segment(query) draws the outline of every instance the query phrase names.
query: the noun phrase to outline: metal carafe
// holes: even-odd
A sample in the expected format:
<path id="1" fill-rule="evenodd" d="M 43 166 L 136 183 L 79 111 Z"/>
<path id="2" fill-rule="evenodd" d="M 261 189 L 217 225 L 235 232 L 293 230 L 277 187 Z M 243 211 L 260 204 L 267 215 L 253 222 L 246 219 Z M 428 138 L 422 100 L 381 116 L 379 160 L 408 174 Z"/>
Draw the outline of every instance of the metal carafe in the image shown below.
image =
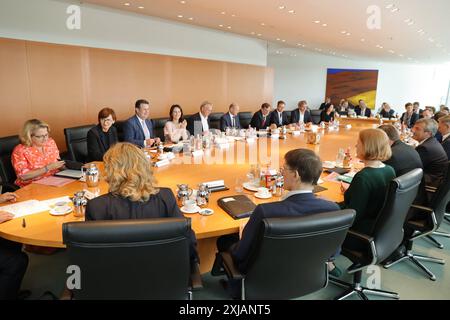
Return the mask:
<path id="1" fill-rule="evenodd" d="M 89 164 L 88 164 L 83 167 L 83 171 L 85 176 L 87 186 L 90 188 L 95 187 L 97 187 L 99 182 L 99 171 L 97 166 L 93 163 Z"/>
<path id="2" fill-rule="evenodd" d="M 184 205 L 184 201 L 189 199 L 193 192 L 193 190 L 186 184 L 181 184 L 177 185 L 178 189 L 177 194 L 177 199 L 179 207 Z"/>

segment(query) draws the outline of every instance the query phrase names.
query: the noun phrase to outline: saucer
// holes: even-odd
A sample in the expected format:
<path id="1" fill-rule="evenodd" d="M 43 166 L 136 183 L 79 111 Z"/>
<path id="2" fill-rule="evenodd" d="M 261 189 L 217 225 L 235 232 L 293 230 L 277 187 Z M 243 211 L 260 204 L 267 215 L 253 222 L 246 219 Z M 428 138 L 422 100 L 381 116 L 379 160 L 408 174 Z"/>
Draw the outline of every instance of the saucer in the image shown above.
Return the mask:
<path id="1" fill-rule="evenodd" d="M 260 185 L 256 186 L 253 184 L 249 182 L 247 182 L 243 183 L 244 190 L 245 189 L 253 192 L 257 192 L 259 187 L 259 186 Z"/>
<path id="2" fill-rule="evenodd" d="M 261 199 L 270 199 L 272 196 L 272 194 L 268 193 L 269 194 L 264 194 L 264 195 L 257 193 L 255 193 L 255 197 Z"/>
<path id="3" fill-rule="evenodd" d="M 69 206 L 65 206 L 61 207 L 55 207 L 50 210 L 49 211 L 50 214 L 54 216 L 63 216 L 68 214 L 72 212 L 73 210 L 73 208 Z"/>
<path id="4" fill-rule="evenodd" d="M 207 208 L 203 209 L 202 208 L 199 212 L 199 214 L 205 216 L 209 216 L 213 214 L 214 212 L 214 210 Z"/>
<path id="5" fill-rule="evenodd" d="M 196 213 L 200 211 L 200 207 L 196 205 L 192 210 L 187 210 L 184 206 L 180 208 L 181 212 L 188 214 L 191 214 Z"/>

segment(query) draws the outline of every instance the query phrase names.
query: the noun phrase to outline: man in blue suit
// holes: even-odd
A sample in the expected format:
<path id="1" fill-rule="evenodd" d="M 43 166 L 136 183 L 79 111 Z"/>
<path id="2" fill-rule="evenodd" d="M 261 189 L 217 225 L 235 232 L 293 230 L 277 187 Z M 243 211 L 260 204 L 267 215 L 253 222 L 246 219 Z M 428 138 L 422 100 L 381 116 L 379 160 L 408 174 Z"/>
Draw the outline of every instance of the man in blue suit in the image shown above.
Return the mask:
<path id="1" fill-rule="evenodd" d="M 238 115 L 240 107 L 237 104 L 233 103 L 229 106 L 229 112 L 223 115 L 220 120 L 220 127 L 221 131 L 225 131 L 227 127 L 240 129 L 242 127 L 241 126 Z"/>
<path id="2" fill-rule="evenodd" d="M 149 102 L 145 100 L 141 99 L 136 101 L 135 106 L 135 115 L 127 120 L 124 126 L 124 141 L 132 143 L 142 148 L 146 147 L 150 147 L 160 142 L 159 138 L 155 137 L 153 128 L 153 124 L 149 118 L 150 109 Z"/>
<path id="3" fill-rule="evenodd" d="M 258 241 L 257 236 L 263 219 L 267 218 L 282 217 L 290 217 L 335 211 L 340 209 L 336 203 L 315 197 L 313 193 L 314 188 L 322 172 L 322 161 L 313 151 L 306 149 L 297 149 L 288 152 L 284 157 L 285 161 L 283 168 L 284 185 L 285 189 L 289 191 L 280 202 L 275 202 L 258 205 L 253 212 L 243 231 L 241 241 L 237 234 L 224 236 L 220 237 L 217 242 L 217 247 L 219 252 L 229 251 L 233 259 L 234 263 L 241 272 L 245 274 L 249 266 L 252 250 L 255 246 L 255 242 Z M 217 255 L 212 271 L 213 276 L 220 274 L 221 263 L 220 255 Z M 231 284 L 233 293 L 231 294 L 235 295 L 236 284 Z"/>
<path id="4" fill-rule="evenodd" d="M 360 99 L 362 100 L 359 100 L 359 104 L 355 109 L 356 115 L 359 116 L 363 116 L 368 118 L 371 117 L 371 111 L 367 106 L 364 100 Z"/>
<path id="5" fill-rule="evenodd" d="M 306 101 L 300 101 L 298 104 L 298 109 L 292 111 L 291 116 L 291 123 L 293 123 L 297 124 L 301 122 L 307 125 L 312 124 L 313 120 L 311 115 L 309 111 L 308 110 L 308 105 Z"/>

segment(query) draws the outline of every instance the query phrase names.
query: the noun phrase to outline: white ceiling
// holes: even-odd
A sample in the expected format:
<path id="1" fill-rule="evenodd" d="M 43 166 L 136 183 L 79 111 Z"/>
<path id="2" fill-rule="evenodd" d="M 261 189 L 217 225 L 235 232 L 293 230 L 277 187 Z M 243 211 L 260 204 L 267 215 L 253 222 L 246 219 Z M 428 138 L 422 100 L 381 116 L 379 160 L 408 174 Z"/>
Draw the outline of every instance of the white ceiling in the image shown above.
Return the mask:
<path id="1" fill-rule="evenodd" d="M 333 56 L 411 63 L 442 63 L 450 61 L 450 0 L 183 0 L 83 0 L 85 2 L 137 13 L 215 29 L 261 39 L 278 44 L 270 47 L 280 53 L 284 49 L 299 48 Z M 381 29 L 371 31 L 367 26 L 368 15 L 367 10 L 370 5 L 379 6 L 381 14 Z"/>

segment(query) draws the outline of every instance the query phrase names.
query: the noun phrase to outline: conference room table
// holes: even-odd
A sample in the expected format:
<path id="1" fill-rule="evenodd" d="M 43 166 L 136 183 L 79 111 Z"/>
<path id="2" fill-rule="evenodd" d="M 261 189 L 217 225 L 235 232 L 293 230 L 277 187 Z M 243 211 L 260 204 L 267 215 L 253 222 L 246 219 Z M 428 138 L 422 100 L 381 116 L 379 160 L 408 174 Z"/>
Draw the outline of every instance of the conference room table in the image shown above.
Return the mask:
<path id="1" fill-rule="evenodd" d="M 358 133 L 361 129 L 376 127 L 376 124 L 366 123 L 366 126 L 355 126 L 351 128 L 341 125 L 338 130 L 321 129 L 317 130 L 321 135 L 320 144 L 307 144 L 305 132 L 297 136 L 288 134 L 286 139 L 275 139 L 262 136 L 253 143 L 249 143 L 245 141 L 237 141 L 227 149 L 210 149 L 216 156 L 213 162 L 205 156 L 208 152 L 198 158 L 186 157 L 181 154 L 176 156 L 169 165 L 161 167 L 155 167 L 154 172 L 158 186 L 170 187 L 176 195 L 177 184 L 187 184 L 195 190 L 201 183 L 218 180 L 224 180 L 225 184 L 230 190 L 212 193 L 208 207 L 215 211 L 211 216 L 203 216 L 199 214 L 186 214 L 185 216 L 191 218 L 191 224 L 198 240 L 198 249 L 201 261 L 201 273 L 208 272 L 211 268 L 214 260 L 216 248 L 216 240 L 219 236 L 238 232 L 242 225 L 247 219 L 235 220 L 217 205 L 217 200 L 223 197 L 244 194 L 257 204 L 281 200 L 278 196 L 267 200 L 261 200 L 255 197 L 251 191 L 244 190 L 240 193 L 235 190 L 236 184 L 245 182 L 251 163 L 258 162 L 263 166 L 268 163 L 277 169 L 283 165 L 283 157 L 288 151 L 298 148 L 305 148 L 313 150 L 318 153 L 323 161 L 334 161 L 340 148 L 351 148 L 353 159 Z M 0 236 L 6 239 L 24 244 L 47 247 L 64 248 L 62 237 L 62 224 L 85 219 L 74 217 L 73 213 L 63 216 L 51 216 L 48 211 L 25 216 L 26 223 L 24 227 L 22 217 L 0 224 Z M 33 183 L 17 191 L 18 201 L 31 200 L 46 200 L 66 196 L 73 196 L 75 192 L 85 189 L 98 194 L 104 194 L 108 192 L 108 184 L 101 178 L 97 188 L 87 188 L 86 184 L 76 180 L 62 187 L 45 186 Z M 343 202 L 343 195 L 340 189 L 340 183 L 325 181 L 321 186 L 327 189 L 316 196 L 336 202 Z M 102 172 L 103 164 L 97 163 Z M 328 174 L 324 173 L 321 178 L 325 178 Z M 217 156 L 221 151 L 223 156 Z"/>

